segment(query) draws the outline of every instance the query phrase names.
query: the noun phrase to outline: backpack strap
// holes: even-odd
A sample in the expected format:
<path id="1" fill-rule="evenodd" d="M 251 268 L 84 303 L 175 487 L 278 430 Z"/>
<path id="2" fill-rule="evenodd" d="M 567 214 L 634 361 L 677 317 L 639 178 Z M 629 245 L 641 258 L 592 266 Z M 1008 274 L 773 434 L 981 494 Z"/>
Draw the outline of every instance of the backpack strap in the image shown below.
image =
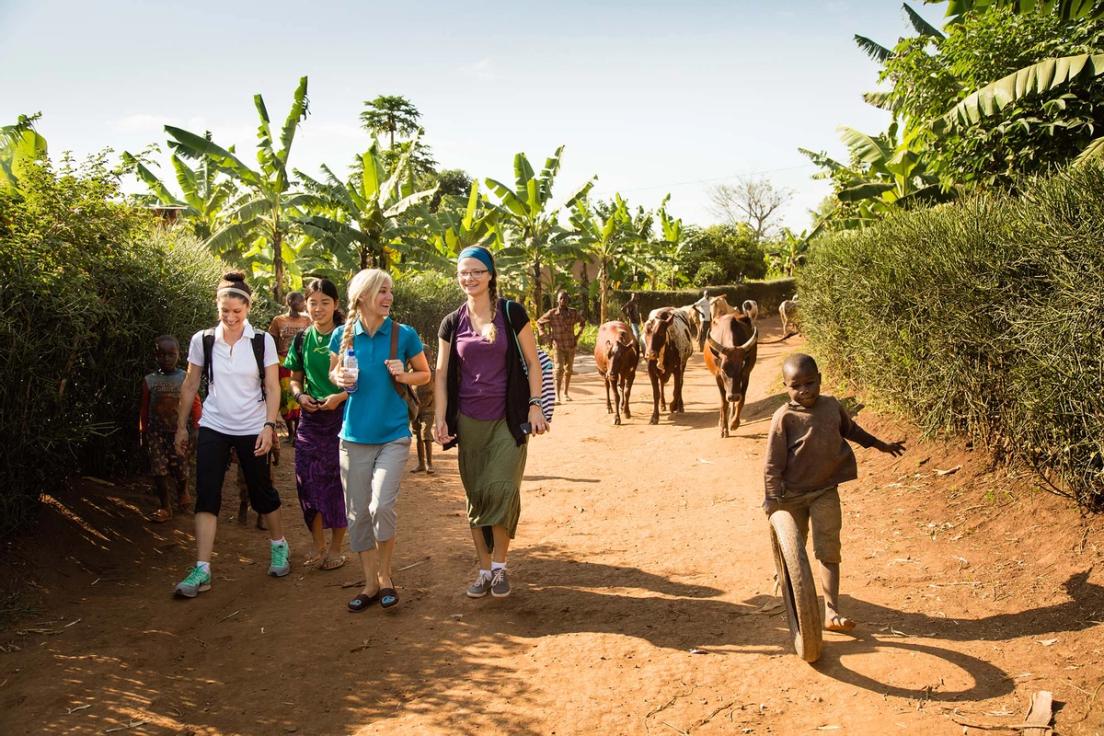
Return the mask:
<path id="1" fill-rule="evenodd" d="M 306 363 L 305 362 L 304 350 L 305 334 L 306 330 L 301 330 L 293 337 L 292 349 L 297 358 L 299 365 L 303 367 L 305 372 Z"/>
<path id="2" fill-rule="evenodd" d="M 265 383 L 265 367 L 264 363 L 265 353 L 265 337 L 267 333 L 256 331 L 254 336 L 251 341 L 254 355 L 258 369 L 260 383 L 261 397 L 260 401 L 265 402 L 267 397 Z"/>
<path id="3" fill-rule="evenodd" d="M 389 360 L 397 360 L 398 354 L 399 332 L 401 325 L 392 318 L 391 323 L 390 349 L 389 354 Z M 396 377 L 392 375 L 392 385 L 394 389 L 400 397 L 406 400 L 406 394 L 405 387 L 398 382 Z"/>
<path id="4" fill-rule="evenodd" d="M 204 372 L 203 376 L 206 380 L 208 387 L 213 383 L 213 370 L 212 359 L 215 336 L 215 328 L 208 328 L 202 332 L 202 342 L 204 365 Z"/>

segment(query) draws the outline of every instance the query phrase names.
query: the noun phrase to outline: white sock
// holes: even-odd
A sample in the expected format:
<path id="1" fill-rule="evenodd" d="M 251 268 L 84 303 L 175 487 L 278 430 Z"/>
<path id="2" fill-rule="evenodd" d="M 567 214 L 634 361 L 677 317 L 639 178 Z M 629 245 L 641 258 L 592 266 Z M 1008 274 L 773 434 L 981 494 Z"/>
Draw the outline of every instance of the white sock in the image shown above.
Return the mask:
<path id="1" fill-rule="evenodd" d="M 506 562 L 498 562 L 492 561 L 491 569 L 492 573 L 497 570 L 506 568 Z"/>
<path id="2" fill-rule="evenodd" d="M 492 571 L 490 570 L 480 569 L 481 579 L 485 580 L 489 580 L 492 576 Z"/>
<path id="3" fill-rule="evenodd" d="M 203 570 L 206 574 L 210 575 L 210 563 L 205 561 L 197 561 L 195 566 Z"/>
<path id="4" fill-rule="evenodd" d="M 274 547 L 284 545 L 282 546 L 287 546 L 286 537 L 282 537 L 278 540 L 270 540 L 270 544 Z"/>

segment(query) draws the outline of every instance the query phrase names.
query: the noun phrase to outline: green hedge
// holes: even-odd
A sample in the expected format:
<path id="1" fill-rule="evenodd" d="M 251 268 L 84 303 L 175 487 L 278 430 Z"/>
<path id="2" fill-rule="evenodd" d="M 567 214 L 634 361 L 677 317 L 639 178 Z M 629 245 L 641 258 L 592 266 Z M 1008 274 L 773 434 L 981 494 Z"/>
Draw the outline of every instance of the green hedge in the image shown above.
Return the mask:
<path id="1" fill-rule="evenodd" d="M 161 333 L 175 334 L 184 344 L 195 329 L 214 320 L 213 290 L 223 265 L 183 231 L 163 231 L 145 211 L 120 204 L 114 180 L 101 165 L 87 169 L 54 171 L 46 166 L 35 168 L 21 181 L 22 195 L 0 194 L 0 282 L 8 289 L 0 315 L 0 371 L 6 386 L 0 394 L 0 412 L 5 430 L 0 455 L 6 478 L 0 488 L 0 535 L 5 535 L 28 519 L 41 494 L 53 491 L 75 473 L 102 475 L 137 469 L 136 424 L 140 381 L 153 367 L 153 339 Z"/>
<path id="2" fill-rule="evenodd" d="M 796 282 L 792 277 L 768 281 L 751 280 L 735 285 L 706 286 L 711 296 L 724 295 L 731 305 L 736 306 L 749 298 L 758 302 L 760 315 L 765 316 L 776 313 L 779 305 L 782 301 L 793 296 L 796 291 Z M 662 291 L 631 290 L 637 294 L 642 316 L 646 316 L 652 309 L 669 306 L 682 306 L 692 304 L 701 298 L 702 288 Z M 615 317 L 619 316 L 621 305 L 629 299 L 630 290 L 614 290 L 611 294 L 609 313 Z"/>
<path id="3" fill-rule="evenodd" d="M 1104 510 L 1104 170 L 1090 167 L 1024 183 L 1021 197 L 989 196 L 898 216 L 862 232 L 837 235 L 817 243 L 800 278 L 803 330 L 818 351 L 836 369 L 907 413 L 926 430 L 952 430 L 980 441 L 1002 458 L 1015 458 L 1035 467 L 1054 490 L 1072 496 L 1085 508 Z"/>

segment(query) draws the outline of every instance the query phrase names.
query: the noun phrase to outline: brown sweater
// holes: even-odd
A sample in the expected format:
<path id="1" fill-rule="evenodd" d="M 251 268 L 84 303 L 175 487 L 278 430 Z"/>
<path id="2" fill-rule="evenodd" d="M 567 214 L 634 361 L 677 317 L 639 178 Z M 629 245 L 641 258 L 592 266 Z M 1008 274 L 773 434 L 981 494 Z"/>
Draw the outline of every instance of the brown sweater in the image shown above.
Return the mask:
<path id="1" fill-rule="evenodd" d="M 822 489 L 857 478 L 856 458 L 847 440 L 854 441 L 864 447 L 871 447 L 879 441 L 857 425 L 834 397 L 821 395 L 810 410 L 790 401 L 775 412 L 769 432 L 765 468 L 765 494 L 768 499 L 780 499 Z"/>

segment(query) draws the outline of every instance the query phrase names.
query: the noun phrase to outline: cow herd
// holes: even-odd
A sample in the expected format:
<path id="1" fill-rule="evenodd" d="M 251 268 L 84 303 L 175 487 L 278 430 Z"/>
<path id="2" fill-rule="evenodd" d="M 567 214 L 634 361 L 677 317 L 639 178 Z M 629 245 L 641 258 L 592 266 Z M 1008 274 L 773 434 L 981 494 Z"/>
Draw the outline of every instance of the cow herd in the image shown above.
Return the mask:
<path id="1" fill-rule="evenodd" d="M 653 407 L 649 422 L 657 425 L 661 409 L 674 416 L 684 411 L 683 390 L 685 369 L 696 343 L 701 345 L 705 366 L 715 378 L 720 396 L 719 427 L 723 438 L 739 427 L 751 372 L 757 359 L 758 331 L 756 326 L 759 310 L 756 301 L 746 300 L 739 309 L 731 307 L 724 296 L 711 297 L 709 321 L 705 321 L 694 306 L 657 308 L 650 312 L 644 324 L 640 341 L 636 340 L 629 325 L 621 321 L 610 321 L 599 326 L 594 353 L 596 368 L 605 381 L 607 414 L 614 414 L 613 423 L 620 426 L 622 416 L 631 417 L 629 400 L 641 352 L 645 360 L 652 389 Z M 786 323 L 783 339 L 789 336 L 796 311 L 796 298 L 783 304 L 789 308 L 782 316 Z M 666 387 L 669 380 L 673 385 L 671 402 L 666 401 Z"/>

